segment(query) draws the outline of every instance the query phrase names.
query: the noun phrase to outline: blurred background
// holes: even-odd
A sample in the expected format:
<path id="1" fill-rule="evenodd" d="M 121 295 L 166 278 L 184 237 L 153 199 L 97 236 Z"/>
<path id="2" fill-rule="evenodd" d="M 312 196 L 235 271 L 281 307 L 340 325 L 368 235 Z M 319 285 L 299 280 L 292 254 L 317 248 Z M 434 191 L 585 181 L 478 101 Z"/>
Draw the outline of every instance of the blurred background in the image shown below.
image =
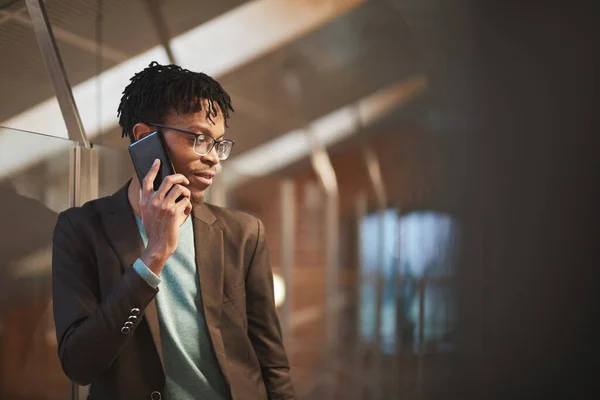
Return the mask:
<path id="1" fill-rule="evenodd" d="M 58 360 L 51 305 L 51 237 L 58 212 L 116 191 L 134 174 L 125 140 L 121 136 L 115 112 L 122 92 L 132 75 L 152 62 L 173 63 L 214 76 L 232 96 L 235 113 L 226 132 L 237 144 L 206 197 L 208 202 L 249 212 L 263 220 L 269 241 L 278 307 L 298 399 L 441 399 L 594 398 L 594 375 L 600 368 L 596 351 L 598 236 L 598 151 L 594 53 L 598 50 L 592 2 L 579 4 L 416 0 L 0 0 L 0 400 L 85 399 L 87 388 L 74 386 L 63 374 Z"/>

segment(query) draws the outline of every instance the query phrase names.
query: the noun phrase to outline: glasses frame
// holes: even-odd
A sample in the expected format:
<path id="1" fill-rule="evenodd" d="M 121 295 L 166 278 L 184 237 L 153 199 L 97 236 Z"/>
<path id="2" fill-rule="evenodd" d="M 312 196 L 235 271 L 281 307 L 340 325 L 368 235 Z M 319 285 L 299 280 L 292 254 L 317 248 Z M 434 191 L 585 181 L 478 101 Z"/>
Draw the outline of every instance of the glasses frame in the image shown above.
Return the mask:
<path id="1" fill-rule="evenodd" d="M 155 127 L 164 129 L 168 129 L 183 133 L 194 136 L 195 138 L 193 149 L 194 153 L 195 153 L 201 156 L 205 156 L 211 153 L 211 152 L 215 147 L 217 147 L 217 157 L 219 153 L 218 148 L 222 143 L 231 143 L 230 153 L 236 143 L 231 139 L 227 139 L 215 140 L 212 136 L 204 134 L 197 133 L 190 131 L 182 129 L 164 125 L 155 123 L 147 123 L 147 125 Z M 204 155 L 196 151 L 196 144 L 199 137 L 208 138 L 213 141 L 212 142 L 208 150 Z M 229 158 L 229 153 L 226 158 L 223 159 L 219 158 L 219 160 L 223 161 Z"/>

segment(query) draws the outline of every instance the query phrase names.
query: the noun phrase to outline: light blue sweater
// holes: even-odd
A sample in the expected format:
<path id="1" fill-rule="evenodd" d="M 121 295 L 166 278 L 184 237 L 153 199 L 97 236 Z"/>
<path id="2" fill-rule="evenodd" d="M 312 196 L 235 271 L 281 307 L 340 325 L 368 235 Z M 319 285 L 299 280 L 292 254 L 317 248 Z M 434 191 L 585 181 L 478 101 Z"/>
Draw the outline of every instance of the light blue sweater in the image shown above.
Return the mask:
<path id="1" fill-rule="evenodd" d="M 195 260 L 194 234 L 191 216 L 181 225 L 177 249 L 169 259 L 158 277 L 139 258 L 132 266 L 152 287 L 161 287 L 156 298 L 166 377 L 166 385 L 162 399 L 171 400 L 221 400 L 230 398 L 229 390 L 219 367 L 210 339 L 203 311 L 203 306 Z M 136 217 L 141 237 L 146 247 L 148 239 L 140 219 Z"/>

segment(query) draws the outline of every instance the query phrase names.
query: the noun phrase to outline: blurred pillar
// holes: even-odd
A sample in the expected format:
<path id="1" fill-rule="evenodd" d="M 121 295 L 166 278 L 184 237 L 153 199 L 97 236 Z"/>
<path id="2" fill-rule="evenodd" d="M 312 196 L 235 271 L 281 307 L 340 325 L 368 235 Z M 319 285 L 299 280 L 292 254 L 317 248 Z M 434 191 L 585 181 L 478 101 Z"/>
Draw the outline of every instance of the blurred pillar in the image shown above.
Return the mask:
<path id="1" fill-rule="evenodd" d="M 86 148 L 90 148 L 90 144 L 86 135 L 80 117 L 62 61 L 47 14 L 43 0 L 26 0 L 26 4 L 33 28 L 48 72 L 61 110 L 70 139 L 79 142 Z"/>
<path id="2" fill-rule="evenodd" d="M 353 385 L 350 385 L 349 399 L 354 400 L 362 399 L 363 383 L 364 379 L 356 379 L 364 374 L 363 366 L 365 349 L 362 332 L 361 307 L 364 301 L 363 297 L 362 286 L 364 283 L 362 273 L 364 266 L 363 236 L 361 228 L 362 223 L 367 215 L 368 205 L 367 192 L 361 191 L 358 195 L 355 202 L 356 231 L 357 233 L 356 239 L 357 265 L 358 272 L 357 287 L 358 297 L 356 308 L 356 312 L 358 316 L 356 320 L 355 344 L 353 358 Z"/>
<path id="3" fill-rule="evenodd" d="M 296 193 L 294 180 L 286 179 L 280 183 L 280 195 L 281 203 L 280 207 L 281 215 L 281 258 L 280 262 L 283 280 L 284 280 L 286 297 L 281 310 L 280 317 L 284 341 L 289 343 L 290 337 L 290 318 L 292 310 L 293 300 L 293 274 L 295 245 L 296 215 Z"/>
<path id="4" fill-rule="evenodd" d="M 83 147 L 81 144 L 72 149 L 73 155 L 71 159 L 72 171 L 71 206 L 80 206 L 98 197 L 98 174 L 99 164 L 98 153 L 95 149 Z"/>
<path id="5" fill-rule="evenodd" d="M 313 143 L 311 161 L 314 169 L 326 193 L 325 228 L 326 263 L 325 278 L 326 283 L 325 326 L 325 352 L 324 350 L 326 372 L 325 377 L 325 399 L 335 399 L 335 379 L 337 372 L 337 350 L 336 345 L 338 337 L 338 304 L 339 232 L 339 198 L 336 174 L 325 148 L 317 144 L 315 139 L 311 138 L 310 142 Z M 307 135 L 311 136 L 310 130 Z"/>
<path id="6" fill-rule="evenodd" d="M 70 162 L 69 166 L 70 170 L 69 199 L 70 206 L 81 206 L 87 202 L 98 198 L 99 182 L 99 155 L 97 150 L 92 148 L 86 148 L 80 143 L 71 149 Z M 71 395 L 70 400 L 75 400 L 87 398 L 89 391 L 89 386 L 80 386 L 71 381 Z"/>
<path id="7" fill-rule="evenodd" d="M 393 266 L 392 281 L 393 281 L 395 305 L 395 314 L 396 318 L 395 325 L 395 342 L 393 366 L 393 372 L 392 376 L 397 378 L 391 380 L 391 391 L 395 396 L 400 396 L 401 384 L 400 386 L 401 366 L 401 356 L 403 348 L 403 320 L 404 316 L 403 311 L 402 291 L 401 256 L 401 222 L 402 214 L 401 209 L 396 209 L 396 231 L 397 233 L 395 247 L 395 262 Z"/>
<path id="8" fill-rule="evenodd" d="M 373 375 L 373 394 L 374 398 L 378 399 L 382 397 L 382 376 L 389 375 L 382 356 L 382 322 L 384 279 L 384 268 L 386 260 L 385 253 L 386 238 L 385 225 L 385 221 L 387 202 L 387 197 L 385 187 L 383 183 L 379 161 L 376 154 L 370 146 L 365 144 L 363 153 L 365 162 L 368 172 L 370 182 L 376 196 L 379 216 L 378 255 L 378 261 L 376 277 L 376 305 L 375 350 L 373 355 L 375 367 L 372 371 Z"/>
<path id="9" fill-rule="evenodd" d="M 311 147 L 311 163 L 326 194 L 325 230 L 326 234 L 325 240 L 326 260 L 325 273 L 326 289 L 325 312 L 325 344 L 324 355 L 325 373 L 323 377 L 325 382 L 323 398 L 330 399 L 335 398 L 335 380 L 337 373 L 337 365 L 338 359 L 336 345 L 338 337 L 338 313 L 339 302 L 338 298 L 339 238 L 339 195 L 336 174 L 326 149 L 315 136 L 308 125 L 305 130 L 308 142 Z M 303 116 L 302 106 L 303 98 L 302 85 L 297 73 L 291 67 L 284 71 L 284 85 L 292 103 L 298 111 L 298 115 Z"/>
<path id="10" fill-rule="evenodd" d="M 421 398 L 423 393 L 423 382 L 424 360 L 424 353 L 425 349 L 424 346 L 425 338 L 424 340 L 425 316 L 425 294 L 427 277 L 425 276 L 418 281 L 418 350 L 417 373 L 417 398 Z"/>
<path id="11" fill-rule="evenodd" d="M 79 144 L 71 149 L 70 166 L 70 183 L 69 187 L 70 199 L 70 206 L 80 206 L 89 201 L 98 198 L 99 180 L 98 182 L 99 170 L 99 160 L 97 150 L 90 148 L 86 148 Z M 71 381 L 71 395 L 70 400 L 75 400 L 87 398 L 89 391 L 89 386 L 80 386 Z"/>

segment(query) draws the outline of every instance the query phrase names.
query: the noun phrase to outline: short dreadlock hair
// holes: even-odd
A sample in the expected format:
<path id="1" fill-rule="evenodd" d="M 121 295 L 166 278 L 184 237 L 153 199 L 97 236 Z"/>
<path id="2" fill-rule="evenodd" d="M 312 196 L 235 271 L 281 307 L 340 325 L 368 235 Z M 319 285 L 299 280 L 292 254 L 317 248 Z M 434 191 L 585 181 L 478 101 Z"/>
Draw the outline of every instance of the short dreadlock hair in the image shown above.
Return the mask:
<path id="1" fill-rule="evenodd" d="M 196 113 L 202 110 L 202 99 L 208 100 L 207 118 L 212 121 L 212 117 L 217 115 L 216 103 L 222 112 L 226 127 L 230 111 L 234 112 L 230 96 L 216 80 L 206 74 L 193 72 L 176 65 L 162 65 L 155 61 L 146 68 L 132 77 L 131 82 L 124 90 L 117 112 L 122 130 L 122 137 L 129 136 L 132 143 L 136 140 L 133 135 L 133 127 L 138 123 L 162 123 L 169 111 L 174 110 L 180 114 Z"/>

